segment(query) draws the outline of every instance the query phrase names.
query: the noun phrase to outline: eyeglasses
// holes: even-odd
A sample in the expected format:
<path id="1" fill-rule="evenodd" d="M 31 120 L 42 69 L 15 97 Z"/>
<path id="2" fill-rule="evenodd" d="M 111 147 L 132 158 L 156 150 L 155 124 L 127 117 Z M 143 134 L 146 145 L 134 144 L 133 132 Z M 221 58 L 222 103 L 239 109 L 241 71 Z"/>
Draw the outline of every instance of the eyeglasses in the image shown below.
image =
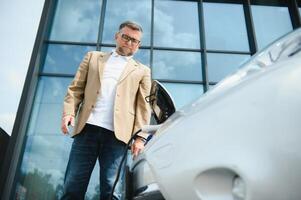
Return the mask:
<path id="1" fill-rule="evenodd" d="M 137 46 L 140 42 L 140 41 L 127 35 L 128 34 L 121 33 L 121 37 L 123 40 L 123 41 L 127 42 L 131 41 L 131 44 L 135 46 Z"/>

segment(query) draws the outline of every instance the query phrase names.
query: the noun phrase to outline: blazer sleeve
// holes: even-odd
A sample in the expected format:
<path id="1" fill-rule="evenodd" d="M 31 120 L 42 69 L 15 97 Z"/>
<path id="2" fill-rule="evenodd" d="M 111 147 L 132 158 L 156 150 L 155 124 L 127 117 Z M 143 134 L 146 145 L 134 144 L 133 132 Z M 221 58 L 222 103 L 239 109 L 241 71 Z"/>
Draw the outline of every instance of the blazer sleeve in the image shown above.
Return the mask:
<path id="1" fill-rule="evenodd" d="M 142 128 L 143 125 L 148 125 L 150 122 L 151 110 L 149 104 L 145 99 L 146 96 L 149 96 L 151 87 L 151 75 L 150 70 L 147 66 L 144 71 L 144 74 L 139 84 L 139 87 L 136 98 L 136 115 L 134 125 L 134 132 L 135 132 Z M 138 135 L 142 137 L 147 138 L 149 134 L 145 133 L 139 133 Z"/>
<path id="2" fill-rule="evenodd" d="M 89 64 L 91 58 L 92 52 L 88 52 L 84 57 L 81 63 L 80 64 L 75 76 L 73 80 L 69 86 L 67 90 L 67 94 L 65 95 L 63 109 L 63 116 L 68 115 L 70 115 L 75 116 L 77 112 L 79 105 L 83 100 L 84 96 L 84 92 L 87 80 L 87 76 L 88 72 Z"/>

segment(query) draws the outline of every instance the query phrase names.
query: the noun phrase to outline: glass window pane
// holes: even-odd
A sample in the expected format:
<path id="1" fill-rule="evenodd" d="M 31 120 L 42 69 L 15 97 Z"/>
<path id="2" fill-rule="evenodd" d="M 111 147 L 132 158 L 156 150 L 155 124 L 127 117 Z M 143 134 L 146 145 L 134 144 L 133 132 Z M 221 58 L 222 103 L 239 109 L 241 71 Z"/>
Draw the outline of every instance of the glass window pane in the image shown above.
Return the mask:
<path id="1" fill-rule="evenodd" d="M 28 134 L 60 134 L 61 114 L 62 116 L 63 103 L 64 97 L 67 91 L 67 87 L 71 82 L 73 78 L 66 78 L 42 77 L 39 82 L 37 93 L 35 98 L 34 105 L 29 126 Z"/>
<path id="2" fill-rule="evenodd" d="M 91 51 L 96 49 L 96 47 L 89 46 L 69 45 L 65 45 L 49 44 L 48 47 L 46 56 L 44 66 L 42 71 L 45 73 L 56 73 L 71 74 L 75 74 L 78 68 L 80 63 L 88 51 Z"/>
<path id="3" fill-rule="evenodd" d="M 208 53 L 207 55 L 208 69 L 209 81 L 212 82 L 217 82 L 224 78 L 226 76 L 236 71 L 241 65 L 242 64 L 247 61 L 250 57 L 249 55 L 228 54 Z"/>
<path id="4" fill-rule="evenodd" d="M 135 54 L 133 58 L 136 60 L 149 67 L 150 65 L 150 50 L 146 49 L 139 49 L 137 53 Z M 115 48 L 113 47 L 101 47 L 101 51 L 108 52 L 112 51 Z"/>
<path id="5" fill-rule="evenodd" d="M 149 67 L 150 65 L 150 50 L 145 49 L 141 49 L 134 55 L 134 59 L 136 59 L 143 64 Z"/>
<path id="6" fill-rule="evenodd" d="M 104 52 L 110 52 L 114 49 L 116 48 L 114 47 L 101 47 L 101 51 Z"/>
<path id="7" fill-rule="evenodd" d="M 198 6 L 197 2 L 173 1 L 161 0 L 163 1 L 155 1 L 154 20 L 154 46 L 168 47 L 189 48 L 200 48 L 199 29 L 198 10 Z"/>
<path id="8" fill-rule="evenodd" d="M 192 84 L 172 83 L 163 83 L 163 84 L 171 95 L 175 102 L 176 108 L 177 109 L 178 109 L 188 104 L 197 99 L 203 94 L 203 85 L 197 84 Z"/>
<path id="9" fill-rule="evenodd" d="M 27 139 L 25 150 L 21 167 L 21 171 L 19 179 L 17 181 L 17 187 L 15 197 L 15 199 L 60 199 L 62 194 L 64 175 L 68 160 L 72 142 L 72 138 L 61 135 L 53 136 L 29 136 Z M 91 197 L 97 194 L 97 191 L 99 168 L 97 164 L 91 178 L 87 193 L 87 197 Z M 16 198 L 22 196 L 25 198 Z"/>
<path id="10" fill-rule="evenodd" d="M 213 3 L 212 3 L 203 3 L 204 9 L 205 30 L 206 38 L 206 45 L 207 49 L 220 50 L 249 51 L 248 39 L 243 8 L 243 6 L 238 4 Z"/>
<path id="11" fill-rule="evenodd" d="M 50 36 L 50 40 L 68 41 L 79 42 L 97 42 L 97 38 L 98 34 L 101 8 L 102 0 L 91 0 L 87 1 L 79 0 L 59 0 L 57 6 L 55 14 L 52 28 Z"/>
<path id="12" fill-rule="evenodd" d="M 171 51 L 167 51 L 155 50 L 154 53 L 152 70 L 154 79 L 160 79 L 179 80 L 202 81 L 202 70 L 201 57 L 201 53 L 195 52 L 189 52 Z"/>
<path id="13" fill-rule="evenodd" d="M 146 46 L 150 45 L 150 40 L 151 18 L 151 0 L 107 0 L 105 19 L 104 26 L 103 39 L 103 43 L 115 44 L 114 37 L 115 34 L 118 30 L 121 23 L 127 20 L 135 21 L 142 26 L 143 32 L 142 45 L 146 45 Z"/>
<path id="14" fill-rule="evenodd" d="M 258 48 L 261 49 L 266 46 L 270 43 L 292 30 L 292 26 L 288 9 L 287 7 L 282 7 L 264 6 L 254 5 L 250 8 L 252 8 L 252 14 L 255 28 L 256 38 L 257 40 Z"/>

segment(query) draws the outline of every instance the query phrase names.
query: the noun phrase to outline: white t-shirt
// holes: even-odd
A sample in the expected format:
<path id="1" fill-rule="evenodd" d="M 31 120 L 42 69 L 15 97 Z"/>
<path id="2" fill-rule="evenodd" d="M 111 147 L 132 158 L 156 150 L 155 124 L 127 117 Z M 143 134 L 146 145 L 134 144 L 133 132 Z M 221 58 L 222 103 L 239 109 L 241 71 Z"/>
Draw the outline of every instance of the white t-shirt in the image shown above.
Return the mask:
<path id="1" fill-rule="evenodd" d="M 88 119 L 87 123 L 102 127 L 110 130 L 114 132 L 114 106 L 116 90 L 118 81 L 128 61 L 132 56 L 127 57 L 118 55 L 114 49 L 113 52 L 106 63 L 104 67 L 102 80 L 101 81 L 101 85 L 100 92 L 97 97 L 96 103 Z"/>

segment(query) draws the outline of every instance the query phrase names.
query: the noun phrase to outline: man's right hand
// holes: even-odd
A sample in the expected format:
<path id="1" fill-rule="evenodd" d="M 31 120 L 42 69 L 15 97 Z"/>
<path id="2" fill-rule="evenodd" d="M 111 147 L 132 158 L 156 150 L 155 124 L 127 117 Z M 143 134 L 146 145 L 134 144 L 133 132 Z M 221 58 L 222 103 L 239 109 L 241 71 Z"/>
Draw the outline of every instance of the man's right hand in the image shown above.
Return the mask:
<path id="1" fill-rule="evenodd" d="M 68 128 L 69 125 L 74 126 L 74 122 L 75 118 L 71 115 L 66 115 L 62 117 L 61 128 L 61 129 L 64 134 L 68 134 L 69 133 Z"/>

